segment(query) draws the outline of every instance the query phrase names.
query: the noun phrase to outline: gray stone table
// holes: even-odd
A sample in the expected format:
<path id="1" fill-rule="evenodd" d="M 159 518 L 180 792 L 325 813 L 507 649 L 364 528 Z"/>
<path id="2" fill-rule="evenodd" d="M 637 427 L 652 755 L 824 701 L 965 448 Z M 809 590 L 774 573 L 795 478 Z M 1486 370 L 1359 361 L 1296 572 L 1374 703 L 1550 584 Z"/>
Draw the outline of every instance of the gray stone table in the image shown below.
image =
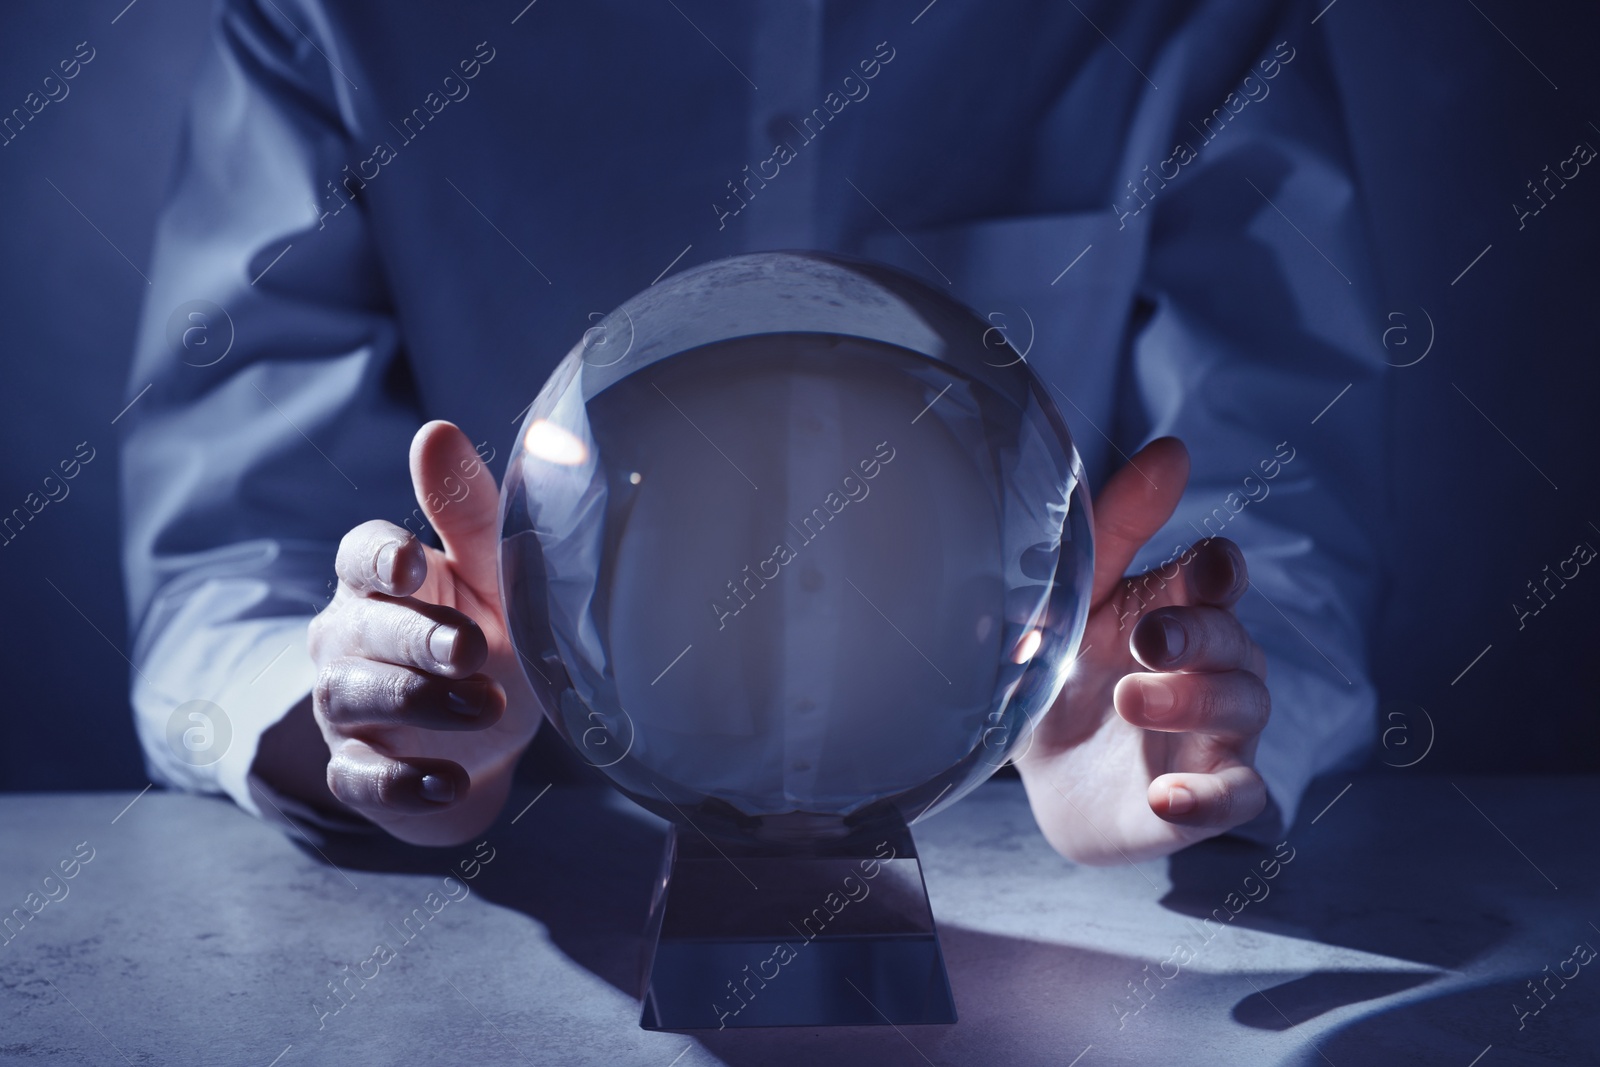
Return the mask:
<path id="1" fill-rule="evenodd" d="M 0 1062 L 99 1064 L 620 1064 L 665 1067 L 704 1065 L 1135 1064 L 1456 1064 L 1600 1064 L 1600 960 L 1583 960 L 1600 942 L 1600 779 L 1445 778 L 1388 770 L 1320 783 L 1282 849 L 1216 840 L 1169 859 L 1114 869 L 1077 868 L 1054 855 L 1036 832 L 1017 781 L 996 781 L 916 829 L 961 1019 L 956 1025 L 651 1033 L 637 1027 L 640 938 L 662 839 L 661 825 L 606 789 L 564 786 L 519 794 L 481 846 L 418 851 L 375 838 L 310 843 L 253 820 L 224 801 L 163 793 L 0 795 L 0 915 L 13 915 L 0 948 Z M 360 970 L 371 978 L 337 1001 L 329 986 Z"/>

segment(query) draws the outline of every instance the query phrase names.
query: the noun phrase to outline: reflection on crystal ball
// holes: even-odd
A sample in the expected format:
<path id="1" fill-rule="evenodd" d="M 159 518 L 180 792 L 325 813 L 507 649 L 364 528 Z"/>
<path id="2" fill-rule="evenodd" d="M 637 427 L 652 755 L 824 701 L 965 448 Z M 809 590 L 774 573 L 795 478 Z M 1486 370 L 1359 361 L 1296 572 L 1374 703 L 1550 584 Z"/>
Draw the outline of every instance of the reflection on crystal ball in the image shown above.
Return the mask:
<path id="1" fill-rule="evenodd" d="M 817 253 L 761 253 L 709 263 L 648 288 L 589 330 L 558 367 L 526 415 L 503 485 L 501 577 L 511 636 L 550 721 L 579 754 L 643 807 L 712 835 L 797 849 L 915 818 L 955 801 L 1020 752 L 1060 689 L 1085 624 L 1092 568 L 1088 499 L 1076 453 L 1061 417 L 1026 363 L 977 315 L 919 282 L 881 266 Z"/>

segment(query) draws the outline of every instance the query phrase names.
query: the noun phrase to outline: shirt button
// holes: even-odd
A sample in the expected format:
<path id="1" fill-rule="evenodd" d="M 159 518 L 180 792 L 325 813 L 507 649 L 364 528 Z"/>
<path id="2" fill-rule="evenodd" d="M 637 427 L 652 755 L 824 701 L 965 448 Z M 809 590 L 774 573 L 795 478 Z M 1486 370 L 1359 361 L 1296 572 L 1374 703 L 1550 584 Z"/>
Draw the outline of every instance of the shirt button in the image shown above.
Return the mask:
<path id="1" fill-rule="evenodd" d="M 808 567 L 802 570 L 800 583 L 804 591 L 815 592 L 821 589 L 825 583 L 823 577 L 817 570 Z"/>
<path id="2" fill-rule="evenodd" d="M 797 760 L 791 763 L 791 770 L 798 772 L 803 772 L 808 771 L 812 768 L 810 762 L 803 760 Z"/>
<path id="3" fill-rule="evenodd" d="M 771 117 L 766 124 L 765 131 L 768 137 L 772 139 L 774 147 L 781 142 L 792 142 L 797 137 L 796 129 L 799 125 L 792 114 L 782 113 Z"/>
<path id="4" fill-rule="evenodd" d="M 802 713 L 809 713 L 815 710 L 817 706 L 815 702 L 809 698 L 805 698 L 798 701 L 795 705 L 795 711 Z"/>

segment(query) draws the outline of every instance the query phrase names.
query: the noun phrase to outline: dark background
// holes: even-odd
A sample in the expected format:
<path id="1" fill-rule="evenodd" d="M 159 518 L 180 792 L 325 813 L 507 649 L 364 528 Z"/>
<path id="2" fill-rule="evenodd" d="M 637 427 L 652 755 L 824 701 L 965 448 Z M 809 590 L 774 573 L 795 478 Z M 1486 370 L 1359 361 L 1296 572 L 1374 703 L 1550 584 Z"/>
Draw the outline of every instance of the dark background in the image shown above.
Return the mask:
<path id="1" fill-rule="evenodd" d="M 1392 372 L 1388 424 L 1369 428 L 1389 439 L 1394 490 L 1386 612 L 1372 644 L 1391 765 L 1414 760 L 1437 729 L 1426 770 L 1600 771 L 1600 728 L 1591 663 L 1600 578 L 1587 567 L 1521 630 L 1511 604 L 1585 540 L 1600 548 L 1593 362 L 1600 168 L 1586 168 L 1520 231 L 1512 205 L 1544 167 L 1568 158 L 1579 139 L 1600 146 L 1600 69 L 1593 58 L 1600 19 L 1589 4 L 1517 5 L 1508 0 L 1336 0 L 1315 25 L 1332 44 L 1389 311 L 1405 316 L 1372 323 L 1374 346 L 1388 326 L 1391 362 L 1414 360 L 1435 323 L 1435 345 L 1424 361 Z M 58 6 L 34 2 L 0 14 L 0 113 L 8 113 L 85 39 L 97 50 L 62 101 L 50 104 L 0 155 L 0 414 L 0 514 L 8 513 L 85 440 L 96 452 L 63 501 L 51 503 L 0 551 L 0 673 L 9 685 L 0 723 L 0 789 L 140 788 L 145 782 L 127 703 L 128 641 L 118 563 L 117 416 L 129 399 L 124 380 L 156 213 L 171 171 L 183 102 L 207 30 L 208 0 L 113 1 Z"/>

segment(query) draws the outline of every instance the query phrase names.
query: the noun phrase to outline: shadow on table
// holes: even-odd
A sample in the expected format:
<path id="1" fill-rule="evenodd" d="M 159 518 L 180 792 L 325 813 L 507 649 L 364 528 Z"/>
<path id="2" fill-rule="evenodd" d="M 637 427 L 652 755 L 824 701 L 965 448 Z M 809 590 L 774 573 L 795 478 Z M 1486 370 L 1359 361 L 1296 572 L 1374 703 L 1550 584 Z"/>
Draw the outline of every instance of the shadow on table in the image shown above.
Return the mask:
<path id="1" fill-rule="evenodd" d="M 1504 981 L 1402 1004 L 1351 1022 L 1318 1042 L 1318 1047 L 1289 1062 L 1295 1067 L 1356 1063 L 1437 1064 L 1464 1067 L 1482 1057 L 1480 1067 L 1507 1067 L 1600 1064 L 1600 984 L 1594 989 L 1582 989 L 1586 982 L 1581 974 L 1567 990 L 1560 990 L 1536 1016 L 1519 1017 L 1533 1002 L 1529 992 L 1516 981 Z"/>
<path id="2" fill-rule="evenodd" d="M 1087 1044 L 1084 999 L 1093 997 L 1096 1028 L 1116 1021 L 1108 1006 L 1115 986 L 1137 972 L 1143 961 L 1063 946 L 991 935 L 946 925 L 940 933 L 962 1019 L 951 1026 L 796 1028 L 682 1032 L 727 1064 L 780 1066 L 821 1062 L 923 1063 L 922 1057 L 969 1062 L 975 1049 L 994 1050 L 997 1062 L 1061 1066 L 1061 1049 Z M 661 828 L 636 813 L 609 788 L 569 785 L 548 792 L 522 813 L 538 791 L 519 788 L 505 815 L 484 835 L 497 853 L 473 885 L 475 893 L 489 902 L 524 913 L 542 924 L 554 944 L 570 959 L 631 997 L 640 993 L 645 920 L 665 838 Z M 323 857 L 345 869 L 432 874 L 462 850 L 420 849 L 374 835 L 336 838 L 322 844 Z"/>
<path id="3" fill-rule="evenodd" d="M 1415 969 L 1415 964 L 1453 970 L 1478 957 L 1508 936 L 1513 924 L 1490 902 L 1478 900 L 1435 862 L 1425 862 L 1416 852 L 1387 867 L 1385 877 L 1371 877 L 1372 842 L 1352 853 L 1347 842 L 1291 836 L 1287 849 L 1274 850 L 1235 839 L 1219 839 L 1191 847 L 1168 861 L 1171 886 L 1161 905 L 1195 921 L 1196 939 L 1228 936 L 1230 926 L 1356 950 L 1397 960 L 1396 969 L 1327 970 L 1264 985 L 1238 1002 L 1231 1013 L 1235 1022 L 1255 1030 L 1284 1032 L 1348 1005 L 1383 999 L 1432 981 L 1438 974 Z"/>
<path id="4" fill-rule="evenodd" d="M 1340 792 L 1341 782 L 1320 783 L 1307 794 L 1300 819 L 1279 851 L 1229 837 L 1208 841 L 1175 854 L 1169 861 L 1170 892 L 1161 901 L 1166 908 L 1195 918 L 1228 912 L 1229 894 L 1267 896 L 1242 908 L 1236 924 L 1442 968 L 1458 969 L 1505 940 L 1517 928 L 1500 880 L 1472 877 L 1458 857 L 1484 853 L 1486 828 L 1465 806 L 1460 813 L 1444 806 L 1453 797 L 1443 780 L 1416 777 L 1405 782 L 1406 792 L 1397 794 L 1393 781 L 1380 790 L 1372 780 L 1360 780 L 1325 813 L 1317 814 Z M 1292 857 L 1269 881 L 1275 851 Z"/>
<path id="5" fill-rule="evenodd" d="M 1346 797 L 1340 780 L 1319 784 L 1306 799 L 1303 816 L 1287 838 L 1295 856 L 1268 885 L 1269 895 L 1242 908 L 1233 924 L 1453 971 L 1465 969 L 1512 937 L 1551 920 L 1527 907 L 1529 898 L 1545 891 L 1544 875 L 1503 845 L 1483 815 L 1458 798 L 1447 780 L 1418 775 L 1377 788 L 1359 776 Z M 1494 1063 L 1600 1063 L 1600 1012 L 1575 989 L 1537 1015 L 1519 1019 L 1519 1012 L 1538 1005 L 1515 980 L 1410 996 L 1386 1005 L 1375 1002 L 1431 982 L 1433 975 L 1380 970 L 1319 972 L 1268 985 L 1237 1002 L 1233 1020 L 1252 1029 L 1285 1032 L 1336 1009 L 1373 1001 L 1372 1009 L 1287 1061 L 1297 1065 L 1356 1062 L 1465 1064 L 1494 1045 Z M 1261 861 L 1274 853 L 1232 838 L 1207 842 L 1178 854 L 1169 861 L 1172 887 L 1162 905 L 1194 919 L 1225 914 L 1248 890 L 1261 894 Z M 1536 819 L 1518 831 L 1518 841 L 1538 855 L 1572 853 L 1561 828 Z M 1593 881 L 1592 861 L 1580 872 L 1568 869 L 1561 880 Z M 1307 819 L 1337 799 L 1338 805 L 1312 825 Z"/>
<path id="6" fill-rule="evenodd" d="M 524 914 L 544 925 L 551 942 L 574 961 L 630 996 L 639 995 L 642 937 L 666 833 L 649 815 L 637 810 L 587 768 L 558 762 L 541 768 L 551 773 L 537 788 L 519 783 L 500 818 L 479 838 L 493 848 L 492 860 L 472 883 L 473 892 L 489 902 Z M 451 865 L 473 854 L 472 847 L 428 848 L 405 845 L 383 834 L 330 836 L 321 846 L 323 858 L 345 869 L 436 875 L 456 872 Z M 299 841 L 307 856 L 317 855 Z"/>
<path id="7" fill-rule="evenodd" d="M 940 930 L 962 1021 L 954 1026 L 874 1027 L 685 1032 L 727 1063 L 777 1064 L 886 1057 L 948 1054 L 965 1059 L 976 1049 L 991 1050 L 993 1063 L 1065 1063 L 1088 1041 L 1116 1040 L 1118 1013 L 1112 1006 L 1151 961 L 946 926 Z M 1515 926 L 1504 901 L 1438 859 L 1446 842 L 1419 847 L 1415 833 L 1438 833 L 1425 827 L 1404 828 L 1384 812 L 1366 809 L 1357 794 L 1344 800 L 1343 820 L 1296 828 L 1289 838 L 1295 855 L 1268 884 L 1270 892 L 1232 917 L 1230 925 L 1351 948 L 1415 964 L 1457 970 L 1505 939 Z M 485 899 L 535 918 L 569 958 L 631 997 L 640 991 L 643 931 L 664 841 L 663 829 L 592 777 L 543 794 L 521 788 L 501 819 L 484 835 L 497 853 L 474 887 Z M 1289 1031 L 1332 1010 L 1401 993 L 1434 977 L 1414 970 L 1321 971 L 1261 988 L 1233 1008 L 1234 1022 L 1257 1031 Z M 1261 865 L 1275 850 L 1227 838 L 1193 847 L 1170 860 L 1171 889 L 1161 904 L 1197 921 L 1225 907 L 1230 893 L 1259 892 Z M 1501 1038 L 1515 1025 L 1504 990 L 1477 991 L 1390 1007 L 1346 1027 L 1325 1048 L 1334 1061 L 1370 1046 L 1409 1048 L 1413 1032 L 1457 1033 L 1460 1012 L 1504 1015 Z M 375 837 L 330 841 L 324 849 L 330 861 L 349 868 L 437 874 L 442 850 L 416 849 Z M 1194 982 L 1229 981 L 1231 976 L 1196 974 Z M 1309 1062 L 1324 1062 L 1316 1049 L 1308 1046 Z"/>

